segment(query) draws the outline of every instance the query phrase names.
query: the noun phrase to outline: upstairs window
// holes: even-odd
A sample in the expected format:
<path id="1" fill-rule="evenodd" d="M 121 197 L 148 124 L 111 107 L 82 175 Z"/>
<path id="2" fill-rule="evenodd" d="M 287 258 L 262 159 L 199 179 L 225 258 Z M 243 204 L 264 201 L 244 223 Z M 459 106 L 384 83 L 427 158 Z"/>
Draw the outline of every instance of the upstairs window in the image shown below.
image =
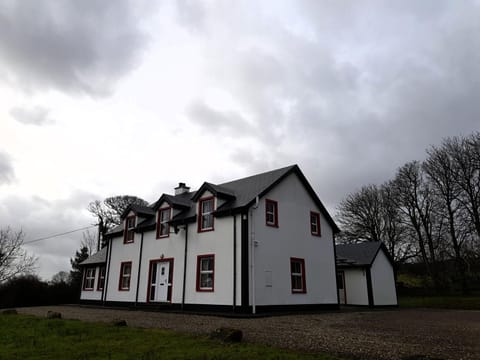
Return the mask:
<path id="1" fill-rule="evenodd" d="M 291 276 L 291 289 L 292 293 L 306 293 L 305 270 L 305 264 L 304 259 L 294 258 L 290 258 Z"/>
<path id="2" fill-rule="evenodd" d="M 321 236 L 320 218 L 320 214 L 316 212 L 310 212 L 310 222 L 311 234 L 315 236 Z"/>
<path id="3" fill-rule="evenodd" d="M 98 281 L 97 288 L 98 291 L 103 290 L 105 282 L 106 267 L 104 265 L 102 268 L 101 266 L 99 273 L 99 277 Z"/>
<path id="4" fill-rule="evenodd" d="M 165 208 L 159 209 L 158 215 L 157 228 L 157 238 L 159 238 L 168 237 L 170 231 L 169 227 L 169 223 L 171 215 L 171 209 L 172 208 L 169 207 Z"/>
<path id="5" fill-rule="evenodd" d="M 278 203 L 275 201 L 267 199 L 265 203 L 266 217 L 266 224 L 267 226 L 278 227 Z"/>
<path id="6" fill-rule="evenodd" d="M 200 255 L 197 259 L 197 291 L 214 292 L 214 255 Z"/>
<path id="7" fill-rule="evenodd" d="M 130 290 L 130 283 L 131 277 L 132 263 L 130 262 L 122 262 L 121 265 L 120 273 L 119 286 L 119 290 L 122 291 L 126 291 Z"/>
<path id="8" fill-rule="evenodd" d="M 134 215 L 126 218 L 125 223 L 125 230 L 124 243 L 130 243 L 134 241 L 134 236 L 135 222 L 135 215 Z"/>
<path id="9" fill-rule="evenodd" d="M 214 197 L 210 197 L 208 198 L 200 199 L 199 206 L 198 230 L 200 232 L 214 230 L 214 219 L 213 215 L 214 207 Z"/>
<path id="10" fill-rule="evenodd" d="M 85 290 L 90 291 L 94 289 L 94 287 L 96 268 L 92 267 L 93 268 L 86 268 L 85 273 L 83 286 L 83 290 Z"/>

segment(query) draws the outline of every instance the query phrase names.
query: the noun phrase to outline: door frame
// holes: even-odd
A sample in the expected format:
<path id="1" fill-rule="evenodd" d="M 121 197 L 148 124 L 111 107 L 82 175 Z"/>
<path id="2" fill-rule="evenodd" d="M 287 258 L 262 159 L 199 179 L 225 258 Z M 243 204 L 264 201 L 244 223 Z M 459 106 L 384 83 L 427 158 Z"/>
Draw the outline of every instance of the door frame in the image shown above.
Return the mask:
<path id="1" fill-rule="evenodd" d="M 169 284 L 167 292 L 167 302 L 172 302 L 173 284 L 173 276 L 174 262 L 174 258 L 160 258 L 158 259 L 153 259 L 149 261 L 148 279 L 147 286 L 147 295 L 146 302 L 155 304 L 156 303 L 160 303 L 162 302 L 152 301 L 150 300 L 151 282 L 152 270 L 152 266 L 153 264 L 157 264 L 161 262 L 168 262 L 169 264 L 169 277 L 168 282 Z"/>

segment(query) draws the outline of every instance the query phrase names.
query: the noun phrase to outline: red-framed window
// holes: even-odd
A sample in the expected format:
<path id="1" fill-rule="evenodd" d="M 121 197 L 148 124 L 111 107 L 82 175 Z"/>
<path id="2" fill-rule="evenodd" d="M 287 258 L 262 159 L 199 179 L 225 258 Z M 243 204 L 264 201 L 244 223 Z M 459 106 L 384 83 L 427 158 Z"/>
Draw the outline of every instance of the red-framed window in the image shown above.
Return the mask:
<path id="1" fill-rule="evenodd" d="M 131 216 L 127 217 L 125 221 L 125 230 L 124 243 L 132 243 L 134 240 L 134 232 L 136 219 L 135 214 Z"/>
<path id="2" fill-rule="evenodd" d="M 311 211 L 310 214 L 310 224 L 311 234 L 315 236 L 321 236 L 320 216 L 320 214 L 316 212 Z"/>
<path id="3" fill-rule="evenodd" d="M 94 267 L 90 267 L 85 269 L 83 285 L 83 290 L 87 291 L 91 291 L 94 290 L 94 286 L 96 273 L 96 268 Z"/>
<path id="4" fill-rule="evenodd" d="M 215 265 L 214 267 L 215 258 L 213 254 L 207 255 L 199 255 L 197 258 L 197 275 L 196 290 L 203 292 L 214 292 L 214 279 Z"/>
<path id="5" fill-rule="evenodd" d="M 99 291 L 103 290 L 105 282 L 106 267 L 105 266 L 101 266 L 103 267 L 100 267 L 98 283 L 97 284 L 97 290 Z"/>
<path id="6" fill-rule="evenodd" d="M 130 289 L 131 278 L 132 272 L 132 262 L 122 262 L 121 265 L 120 269 L 119 286 L 119 290 L 122 291 L 129 291 Z"/>
<path id="7" fill-rule="evenodd" d="M 170 207 L 166 207 L 158 210 L 157 227 L 157 238 L 169 237 L 170 229 L 169 221 L 171 220 L 171 209 Z"/>
<path id="8" fill-rule="evenodd" d="M 291 289 L 292 293 L 306 293 L 305 265 L 304 259 L 298 258 L 294 258 L 290 258 L 291 280 Z"/>
<path id="9" fill-rule="evenodd" d="M 277 201 L 266 199 L 265 204 L 265 214 L 266 224 L 267 226 L 278 227 L 278 205 Z"/>
<path id="10" fill-rule="evenodd" d="M 213 214 L 214 208 L 214 196 L 205 198 L 199 200 L 198 223 L 198 232 L 210 231 L 214 230 L 214 218 Z"/>

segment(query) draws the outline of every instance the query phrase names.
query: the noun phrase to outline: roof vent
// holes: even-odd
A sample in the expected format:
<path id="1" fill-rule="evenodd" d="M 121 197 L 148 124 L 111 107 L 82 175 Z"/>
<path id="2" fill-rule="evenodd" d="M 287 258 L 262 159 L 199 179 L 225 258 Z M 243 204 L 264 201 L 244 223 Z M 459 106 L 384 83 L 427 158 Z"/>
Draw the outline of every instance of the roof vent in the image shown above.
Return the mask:
<path id="1" fill-rule="evenodd" d="M 175 195 L 180 195 L 189 192 L 190 188 L 191 187 L 187 187 L 185 183 L 181 182 L 180 182 L 178 186 L 174 189 L 175 191 Z"/>

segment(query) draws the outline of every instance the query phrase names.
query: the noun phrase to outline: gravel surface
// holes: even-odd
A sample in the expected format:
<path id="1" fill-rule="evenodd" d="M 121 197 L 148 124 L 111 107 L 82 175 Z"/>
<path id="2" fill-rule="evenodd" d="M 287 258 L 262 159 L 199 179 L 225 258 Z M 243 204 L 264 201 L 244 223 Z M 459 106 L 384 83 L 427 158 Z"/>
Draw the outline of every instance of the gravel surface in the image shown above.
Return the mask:
<path id="1" fill-rule="evenodd" d="M 130 327 L 153 327 L 198 334 L 207 334 L 217 328 L 224 326 L 237 328 L 243 331 L 245 341 L 312 352 L 324 352 L 356 359 L 400 359 L 405 360 L 436 359 L 480 359 L 480 311 L 409 309 L 381 311 L 347 311 L 311 314 L 277 316 L 257 318 L 230 318 L 214 316 L 125 310 L 72 306 L 49 306 L 45 307 L 30 307 L 17 309 L 20 313 L 45 316 L 48 310 L 60 312 L 64 318 L 108 322 L 117 319 L 125 319 Z"/>

